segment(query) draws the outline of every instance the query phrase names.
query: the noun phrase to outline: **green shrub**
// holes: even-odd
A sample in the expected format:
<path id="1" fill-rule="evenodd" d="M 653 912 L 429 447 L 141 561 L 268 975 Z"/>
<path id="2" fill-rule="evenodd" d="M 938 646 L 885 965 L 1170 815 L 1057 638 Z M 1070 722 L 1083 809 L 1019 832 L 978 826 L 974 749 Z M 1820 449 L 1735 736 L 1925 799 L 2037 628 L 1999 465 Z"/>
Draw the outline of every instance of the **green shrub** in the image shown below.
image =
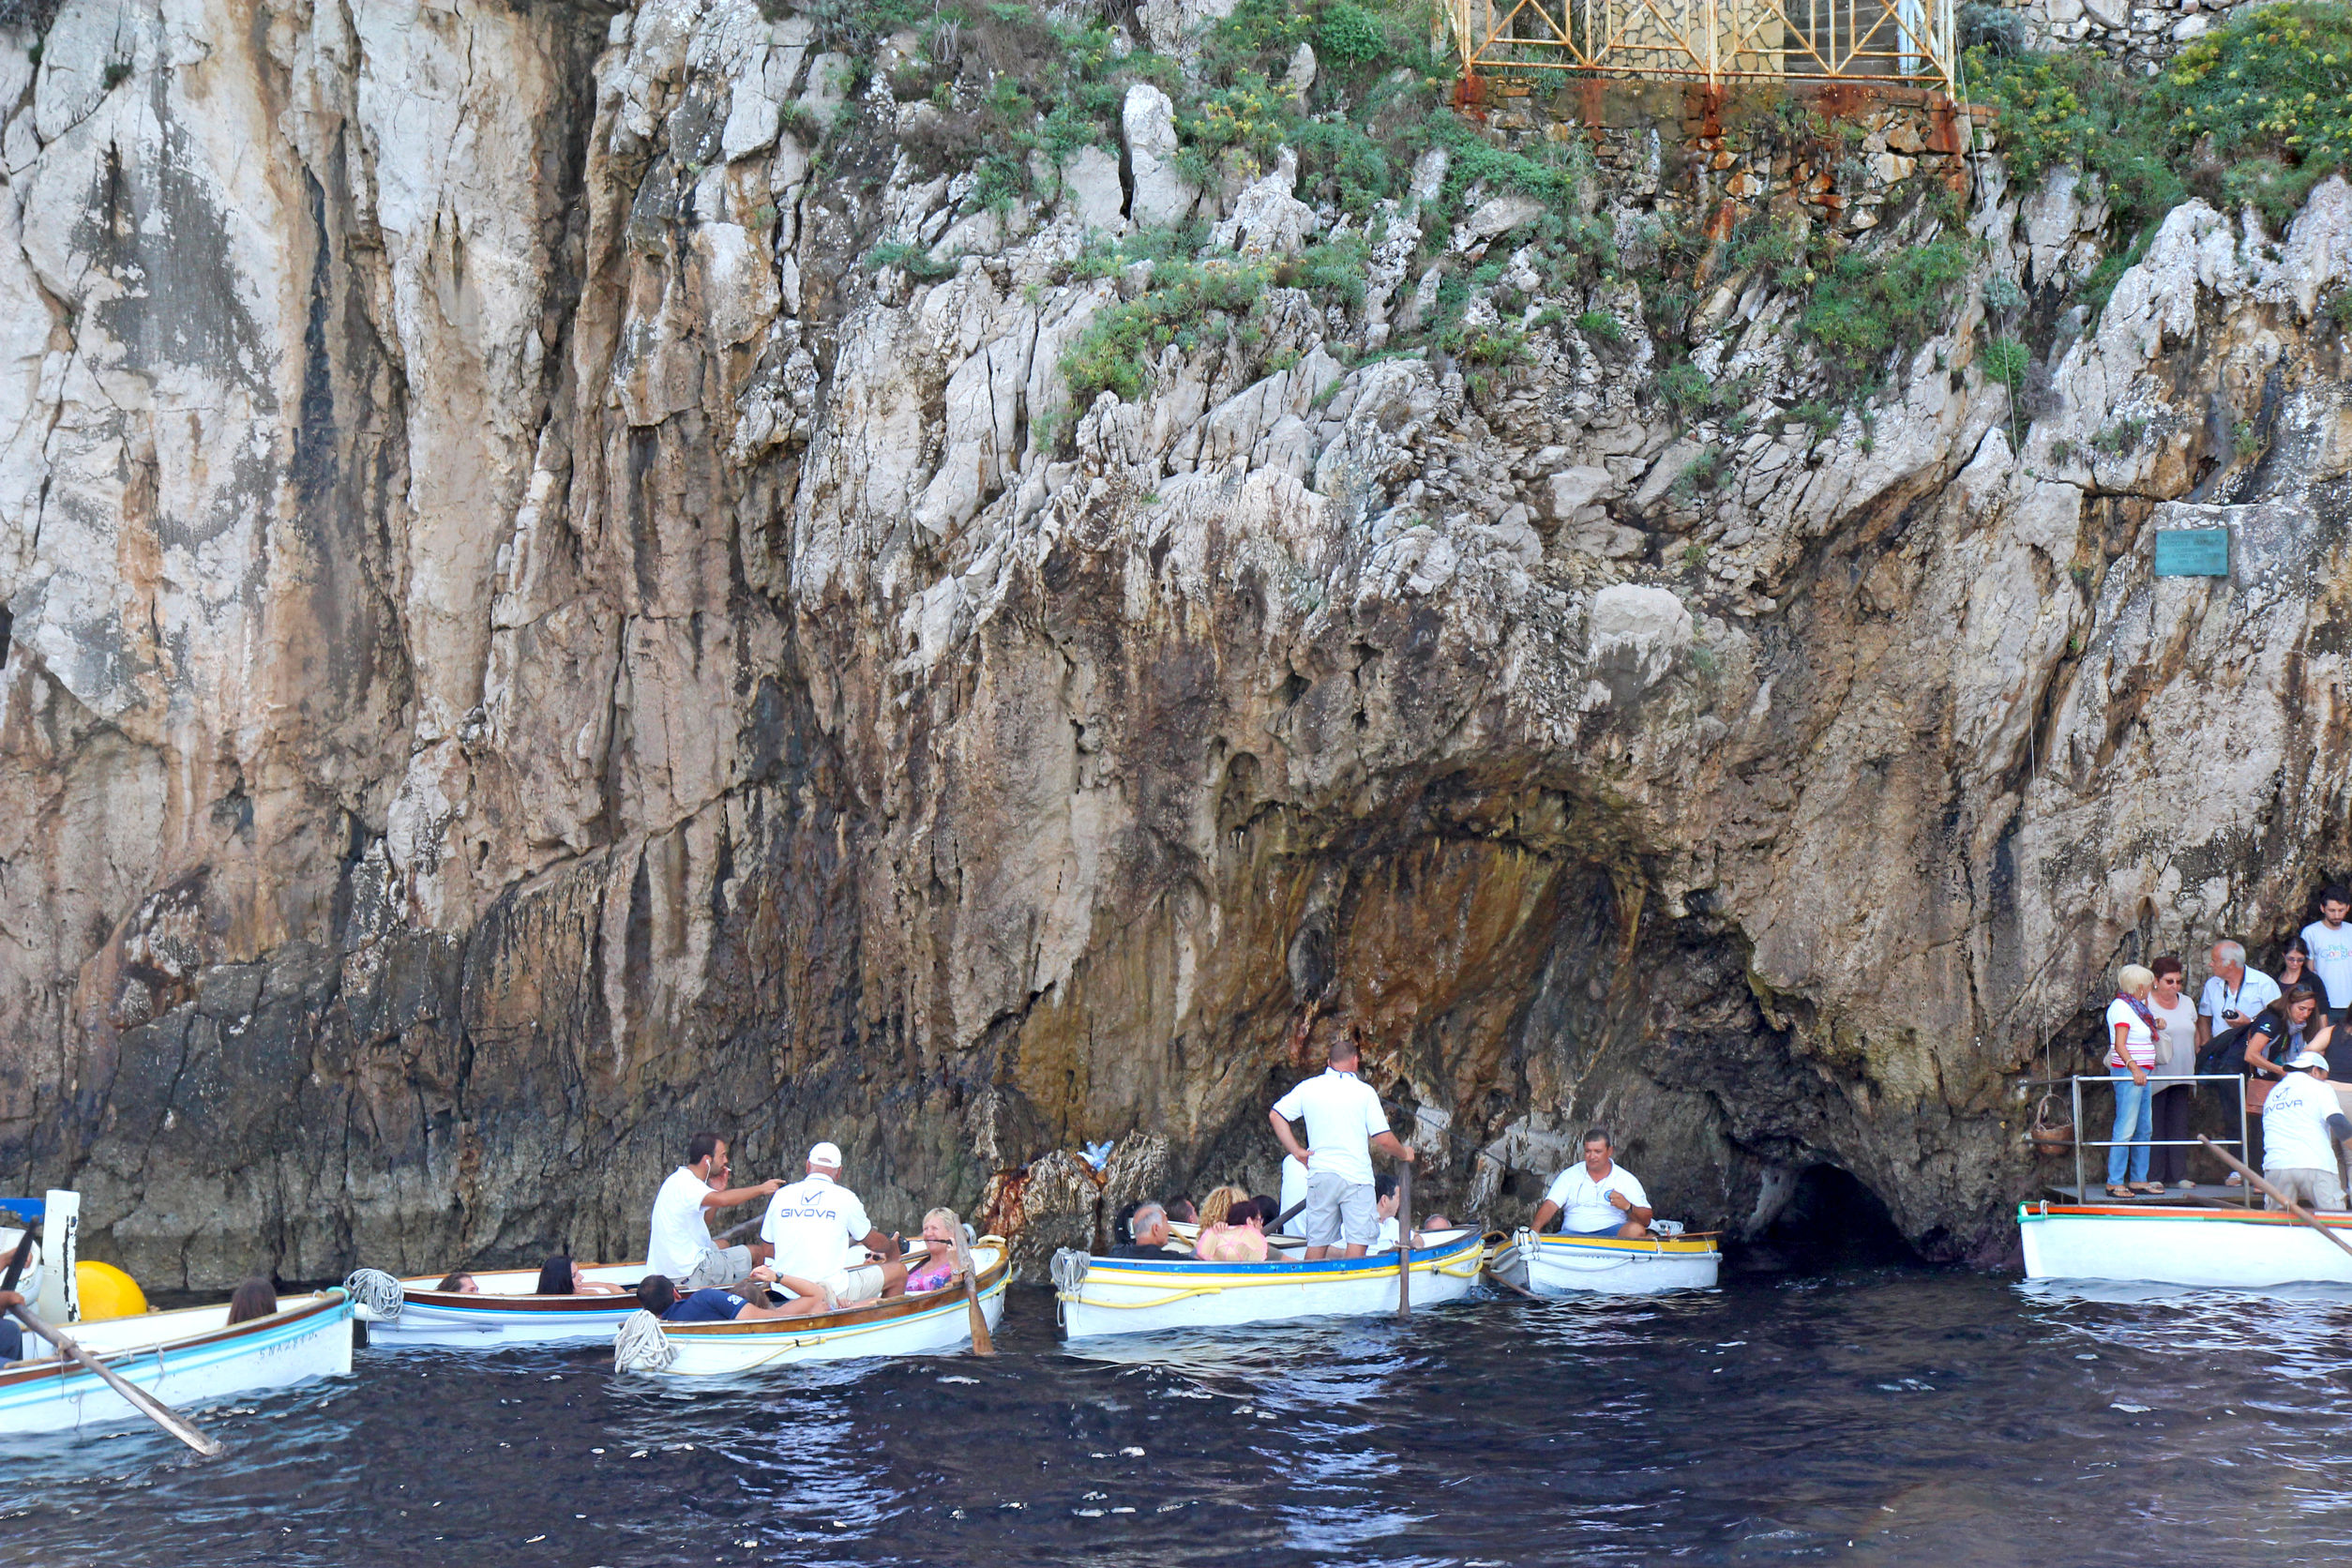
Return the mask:
<path id="1" fill-rule="evenodd" d="M 1359 64 L 1376 63 L 1391 50 L 1387 30 L 1377 17 L 1347 0 L 1337 0 L 1326 8 L 1315 38 L 1318 55 L 1323 60 Z"/>
<path id="2" fill-rule="evenodd" d="M 2000 338 L 1988 344 L 1979 361 L 1988 378 L 2014 390 L 2022 384 L 2031 358 L 2030 352 L 2024 343 L 2010 338 Z"/>
<path id="3" fill-rule="evenodd" d="M 1584 311 L 1576 318 L 1575 325 L 1581 334 L 1590 339 L 1614 344 L 1621 341 L 1623 337 L 1621 325 L 1614 316 L 1606 312 L 1595 309 Z"/>
<path id="4" fill-rule="evenodd" d="M 2285 222 L 2314 184 L 2352 158 L 2352 7 L 2317 0 L 2288 0 L 2260 8 L 2247 8 L 2226 26 L 2186 46 L 2155 79 L 2141 78 L 2095 53 L 2073 50 L 2004 58 L 1983 50 L 1970 51 L 1966 66 L 1970 92 L 1997 106 L 1997 128 L 2010 169 L 2029 184 L 2061 162 L 2098 173 L 2108 186 L 2126 228 L 2150 225 L 2194 191 L 2226 208 L 2252 203 L 2274 226 Z"/>
<path id="5" fill-rule="evenodd" d="M 870 269 L 897 268 L 915 280 L 929 281 L 954 276 L 957 270 L 958 261 L 935 259 L 926 248 L 919 245 L 890 242 L 875 246 L 867 255 L 865 264 Z"/>
<path id="6" fill-rule="evenodd" d="M 1875 389 L 1892 355 L 1916 348 L 1950 318 L 1977 253 L 1974 243 L 1949 235 L 1882 255 L 1848 250 L 1819 266 L 1814 294 L 1799 324 L 1799 338 L 1815 348 L 1834 386 L 1850 395 Z"/>

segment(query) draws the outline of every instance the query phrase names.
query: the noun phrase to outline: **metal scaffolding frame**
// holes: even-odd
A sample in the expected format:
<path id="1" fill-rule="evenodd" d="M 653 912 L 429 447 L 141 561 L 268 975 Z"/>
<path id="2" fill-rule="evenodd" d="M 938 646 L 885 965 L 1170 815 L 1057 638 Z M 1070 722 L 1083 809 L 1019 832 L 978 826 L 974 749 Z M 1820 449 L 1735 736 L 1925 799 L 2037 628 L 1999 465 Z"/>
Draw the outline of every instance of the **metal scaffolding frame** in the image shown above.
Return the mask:
<path id="1" fill-rule="evenodd" d="M 1537 70 L 1578 72 L 1600 78 L 1656 78 L 1703 81 L 1711 86 L 1732 81 L 1792 81 L 1925 87 L 1953 96 L 1958 53 L 1952 0 L 1449 0 L 1464 80 Z"/>

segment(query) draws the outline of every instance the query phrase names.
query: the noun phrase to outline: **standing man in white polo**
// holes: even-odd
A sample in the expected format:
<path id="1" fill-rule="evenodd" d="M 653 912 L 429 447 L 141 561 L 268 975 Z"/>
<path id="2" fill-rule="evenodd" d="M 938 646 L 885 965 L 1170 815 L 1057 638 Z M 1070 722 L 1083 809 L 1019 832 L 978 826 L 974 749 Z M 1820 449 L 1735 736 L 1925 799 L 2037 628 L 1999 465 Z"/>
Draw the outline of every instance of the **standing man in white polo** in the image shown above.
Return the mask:
<path id="1" fill-rule="evenodd" d="M 843 1158 L 837 1145 L 823 1140 L 809 1150 L 805 1179 L 783 1188 L 771 1199 L 761 1234 L 773 1248 L 773 1267 L 778 1275 L 792 1275 L 829 1287 L 844 1305 L 902 1294 L 907 1274 L 897 1241 L 873 1228 L 858 1196 L 837 1183 Z M 877 1257 L 873 1262 L 855 1251 L 859 1246 Z"/>
<path id="2" fill-rule="evenodd" d="M 1372 1149 L 1410 1164 L 1416 1153 L 1392 1135 L 1376 1092 L 1357 1077 L 1361 1051 L 1351 1033 L 1342 1033 L 1330 1045 L 1325 1073 L 1300 1083 L 1274 1104 L 1269 1115 L 1276 1137 L 1289 1159 L 1297 1161 L 1308 1173 L 1304 1223 L 1307 1261 L 1334 1255 L 1361 1258 L 1378 1235 L 1379 1224 L 1370 1153 Z M 1309 1146 L 1302 1148 L 1294 1136 L 1290 1122 L 1304 1120 Z"/>
<path id="3" fill-rule="evenodd" d="M 755 1262 L 769 1257 L 766 1244 L 718 1246 L 708 1229 L 713 1212 L 770 1196 L 784 1184 L 778 1179 L 738 1189 L 725 1186 L 731 1170 L 727 1140 L 703 1131 L 689 1138 L 686 1163 L 665 1180 L 653 1205 L 646 1259 L 648 1272 L 669 1277 L 683 1292 L 731 1284 L 747 1277 Z"/>

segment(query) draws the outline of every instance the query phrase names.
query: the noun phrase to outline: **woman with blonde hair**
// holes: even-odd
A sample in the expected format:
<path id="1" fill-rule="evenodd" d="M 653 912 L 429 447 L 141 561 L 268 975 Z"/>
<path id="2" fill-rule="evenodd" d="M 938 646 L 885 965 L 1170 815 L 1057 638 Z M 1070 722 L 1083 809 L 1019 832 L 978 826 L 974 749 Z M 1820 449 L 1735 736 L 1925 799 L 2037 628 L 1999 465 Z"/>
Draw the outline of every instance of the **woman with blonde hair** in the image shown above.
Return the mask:
<path id="1" fill-rule="evenodd" d="M 924 1217 L 921 1238 L 927 1247 L 927 1259 L 910 1267 L 905 1289 L 910 1295 L 942 1289 L 956 1277 L 957 1250 L 956 1244 L 961 1233 L 961 1222 L 956 1212 L 945 1207 L 932 1209 Z"/>
<path id="2" fill-rule="evenodd" d="M 1227 1184 L 1216 1187 L 1202 1200 L 1199 1208 L 1198 1224 L 1204 1231 L 1211 1227 L 1225 1223 L 1231 1207 L 1236 1203 L 1247 1200 L 1252 1197 L 1246 1190 L 1235 1185 Z"/>
<path id="3" fill-rule="evenodd" d="M 2108 1160 L 2107 1196 L 2129 1199 L 2138 1194 L 2163 1191 L 2148 1180 L 2152 1128 L 2149 1075 L 2155 1064 L 2155 1034 L 2162 1025 L 2148 1003 L 2155 976 L 2149 968 L 2129 963 L 2118 972 L 2118 994 L 2106 1009 L 2105 1019 L 2110 1036 L 2106 1057 L 2116 1097 L 2116 1110 Z M 2125 1184 L 2128 1165 L 2132 1184 Z"/>

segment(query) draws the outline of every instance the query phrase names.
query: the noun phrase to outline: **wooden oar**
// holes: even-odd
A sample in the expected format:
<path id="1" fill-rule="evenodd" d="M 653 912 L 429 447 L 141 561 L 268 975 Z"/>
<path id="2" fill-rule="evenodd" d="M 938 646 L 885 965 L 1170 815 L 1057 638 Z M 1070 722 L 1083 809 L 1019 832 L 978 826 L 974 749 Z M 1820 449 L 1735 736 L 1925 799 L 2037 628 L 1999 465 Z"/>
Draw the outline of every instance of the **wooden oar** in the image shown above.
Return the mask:
<path id="1" fill-rule="evenodd" d="M 995 1352 L 978 1292 L 976 1261 L 964 1239 L 959 1234 L 957 1239 L 957 1260 L 964 1277 L 964 1289 L 972 1341 L 972 1354 L 991 1357 Z"/>
<path id="2" fill-rule="evenodd" d="M 2200 1134 L 2199 1141 L 2230 1167 L 2241 1174 L 2254 1186 L 2282 1204 L 2291 1218 L 2315 1230 L 2348 1256 L 2352 1256 L 2352 1246 L 2332 1229 L 2322 1224 L 2313 1213 L 2269 1183 L 2258 1173 L 2224 1150 L 2212 1143 L 2209 1138 Z"/>
<path id="3" fill-rule="evenodd" d="M 1410 1276 L 1412 1256 L 1411 1181 L 1413 1162 L 1409 1161 L 1400 1163 L 1398 1180 L 1399 1259 L 1398 1274 L 1399 1298 L 1397 1315 L 1401 1320 L 1410 1317 Z"/>

